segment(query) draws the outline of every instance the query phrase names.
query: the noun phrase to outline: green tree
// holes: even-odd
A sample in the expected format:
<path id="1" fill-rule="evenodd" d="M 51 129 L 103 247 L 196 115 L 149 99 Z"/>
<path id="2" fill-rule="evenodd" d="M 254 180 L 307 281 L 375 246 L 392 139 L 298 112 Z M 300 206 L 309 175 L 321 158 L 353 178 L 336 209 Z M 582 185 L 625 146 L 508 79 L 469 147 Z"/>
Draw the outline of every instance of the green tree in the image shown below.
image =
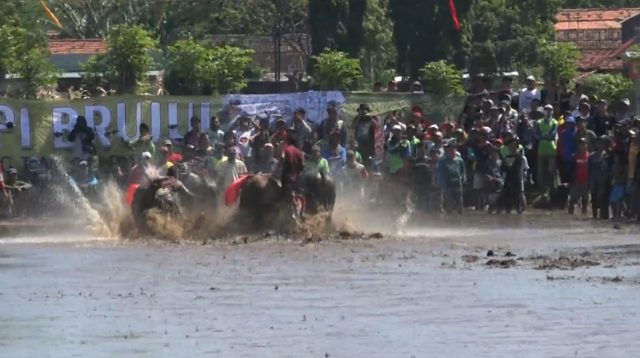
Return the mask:
<path id="1" fill-rule="evenodd" d="M 319 54 L 328 49 L 336 50 L 345 52 L 352 57 L 359 57 L 363 46 L 364 36 L 364 21 L 367 8 L 367 0 L 309 0 L 308 15 L 309 13 L 309 31 L 312 41 L 311 45 L 313 54 Z"/>
<path id="2" fill-rule="evenodd" d="M 327 50 L 321 54 L 313 57 L 315 61 L 315 65 L 314 77 L 317 85 L 324 90 L 352 90 L 357 86 L 357 82 L 363 77 L 361 66 L 359 60 L 355 58 L 350 58 L 345 52 Z"/>
<path id="3" fill-rule="evenodd" d="M 450 12 L 444 1 L 429 1 L 389 0 L 389 8 L 391 17 L 393 21 L 393 38 L 397 53 L 397 59 L 396 63 L 398 71 L 402 74 L 417 79 L 420 70 L 424 63 L 445 59 L 451 61 L 461 68 L 465 67 L 468 55 L 470 51 L 468 39 L 469 30 L 465 18 L 474 0 L 456 0 L 457 11 L 463 27 L 461 32 L 455 31 L 452 21 Z"/>
<path id="4" fill-rule="evenodd" d="M 25 83 L 21 90 L 21 94 L 27 98 L 36 98 L 39 89 L 46 87 L 52 86 L 56 84 L 58 70 L 49 63 L 49 55 L 47 47 L 42 37 L 38 36 L 36 32 L 23 28 L 5 25 L 0 27 L 0 78 L 5 78 L 6 74 L 10 73 L 14 73 Z"/>
<path id="5" fill-rule="evenodd" d="M 97 76 L 101 76 L 121 93 L 136 93 L 139 82 L 145 80 L 147 74 L 154 62 L 150 52 L 156 49 L 157 41 L 153 38 L 151 33 L 139 26 L 122 25 L 112 28 L 107 37 L 107 53 L 98 55 L 86 64 L 85 69 L 91 79 Z"/>
<path id="6" fill-rule="evenodd" d="M 231 91 L 238 91 L 246 86 L 247 79 L 246 74 L 250 72 L 251 58 L 253 51 L 230 46 L 210 47 L 204 46 L 192 39 L 178 41 L 168 48 L 168 62 L 166 68 L 166 84 L 170 93 L 179 94 L 201 94 L 205 88 L 207 92 L 227 93 Z"/>
<path id="7" fill-rule="evenodd" d="M 226 94 L 232 91 L 238 91 L 246 86 L 246 79 L 245 74 L 252 61 L 251 55 L 253 54 L 253 50 L 243 49 L 230 46 L 219 46 L 211 49 L 209 55 L 203 74 L 205 80 L 214 92 Z"/>
<path id="8" fill-rule="evenodd" d="M 397 54 L 393 42 L 393 23 L 389 15 L 388 4 L 389 0 L 368 0 L 363 27 L 364 31 L 363 49 L 360 55 L 363 70 L 368 81 L 372 83 L 378 81 L 385 83 L 392 79 L 394 71 Z"/>
<path id="9" fill-rule="evenodd" d="M 634 98 L 634 83 L 630 80 L 620 74 L 594 74 L 586 78 L 583 84 L 589 93 L 592 93 L 601 98 L 611 101 L 619 100 L 623 98 Z"/>
<path id="10" fill-rule="evenodd" d="M 428 92 L 439 96 L 456 95 L 464 95 L 465 91 L 462 82 L 462 74 L 452 65 L 443 60 L 426 63 L 420 71 L 426 88 Z"/>
<path id="11" fill-rule="evenodd" d="M 581 53 L 573 43 L 548 42 L 542 41 L 539 46 L 539 63 L 543 70 L 543 74 L 544 78 L 559 85 L 572 79 L 577 75 L 577 64 L 581 57 Z"/>

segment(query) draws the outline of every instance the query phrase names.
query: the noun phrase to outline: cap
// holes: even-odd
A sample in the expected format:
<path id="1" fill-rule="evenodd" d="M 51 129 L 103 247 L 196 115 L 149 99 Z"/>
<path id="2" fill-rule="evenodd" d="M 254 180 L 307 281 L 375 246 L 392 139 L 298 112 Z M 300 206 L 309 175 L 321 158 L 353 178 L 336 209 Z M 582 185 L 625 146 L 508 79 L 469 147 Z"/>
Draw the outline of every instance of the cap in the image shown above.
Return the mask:
<path id="1" fill-rule="evenodd" d="M 572 116 L 565 118 L 565 123 L 570 124 L 575 124 L 576 122 L 575 118 Z"/>
<path id="2" fill-rule="evenodd" d="M 150 152 L 146 151 L 145 151 L 141 153 L 142 158 L 150 159 L 152 156 Z"/>
<path id="3" fill-rule="evenodd" d="M 625 98 L 621 100 L 621 103 L 627 105 L 625 106 L 630 106 L 630 100 L 627 98 Z"/>
<path id="4" fill-rule="evenodd" d="M 273 144 L 271 143 L 265 143 L 263 147 L 266 148 L 274 148 Z"/>
<path id="5" fill-rule="evenodd" d="M 603 104 L 606 105 L 609 103 L 604 99 L 600 99 L 595 103 L 599 104 Z"/>
<path id="6" fill-rule="evenodd" d="M 277 123 L 282 122 L 280 123 L 285 123 L 285 121 L 283 117 L 279 117 L 277 118 L 276 118 L 275 122 Z"/>
<path id="7" fill-rule="evenodd" d="M 443 137 L 443 136 L 442 132 L 438 131 L 434 133 L 435 138 L 436 137 L 441 137 L 439 138 Z"/>
<path id="8" fill-rule="evenodd" d="M 77 164 L 80 166 L 88 166 L 88 162 L 86 161 L 82 161 Z"/>
<path id="9" fill-rule="evenodd" d="M 394 131 L 401 131 L 402 129 L 403 128 L 399 125 L 397 124 L 393 126 L 392 129 Z"/>
<path id="10" fill-rule="evenodd" d="M 321 149 L 319 145 L 315 145 L 312 147 L 312 151 L 317 151 L 317 152 L 321 151 Z"/>
<path id="11" fill-rule="evenodd" d="M 161 145 L 164 146 L 168 145 L 172 145 L 172 143 L 171 139 L 167 139 L 163 140 Z"/>
<path id="12" fill-rule="evenodd" d="M 437 125 L 435 124 L 431 124 L 433 125 L 430 125 L 428 129 L 431 130 L 437 130 L 439 129 Z"/>
<path id="13" fill-rule="evenodd" d="M 17 175 L 18 172 L 16 171 L 18 170 L 12 167 L 8 169 L 7 173 L 11 175 L 12 174 Z"/>
<path id="14" fill-rule="evenodd" d="M 499 110 L 499 107 L 495 105 L 494 105 L 490 107 L 490 110 Z"/>
<path id="15" fill-rule="evenodd" d="M 552 110 L 554 109 L 553 105 L 550 104 L 546 104 L 544 107 L 544 109 L 548 109 Z"/>
<path id="16" fill-rule="evenodd" d="M 525 79 L 528 81 L 534 81 L 535 83 L 536 79 L 533 75 L 532 75 L 529 76 Z"/>
<path id="17" fill-rule="evenodd" d="M 495 144 L 498 145 L 502 145 L 504 144 L 502 139 L 498 138 L 496 139 L 495 140 Z"/>

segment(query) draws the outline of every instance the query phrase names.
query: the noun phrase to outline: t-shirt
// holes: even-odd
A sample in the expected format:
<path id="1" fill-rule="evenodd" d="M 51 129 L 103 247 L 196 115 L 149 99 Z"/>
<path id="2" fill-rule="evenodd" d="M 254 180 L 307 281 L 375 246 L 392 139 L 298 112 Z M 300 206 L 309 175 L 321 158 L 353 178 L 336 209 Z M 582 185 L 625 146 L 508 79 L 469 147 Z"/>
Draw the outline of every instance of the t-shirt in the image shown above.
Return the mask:
<path id="1" fill-rule="evenodd" d="M 247 169 L 245 163 L 239 160 L 235 160 L 232 164 L 225 156 L 218 164 L 218 170 L 217 170 L 219 182 L 224 190 L 225 189 L 236 180 L 240 178 L 241 175 L 247 173 Z"/>
<path id="2" fill-rule="evenodd" d="M 251 156 L 251 151 L 250 140 L 252 136 L 252 129 L 246 130 L 237 129 L 235 133 L 236 135 L 237 145 L 243 158 L 247 158 Z"/>
<path id="3" fill-rule="evenodd" d="M 589 153 L 585 151 L 584 153 L 577 153 L 575 159 L 576 157 L 576 166 L 575 171 L 574 184 L 588 185 L 589 181 L 589 177 L 588 173 L 589 167 Z"/>
<path id="4" fill-rule="evenodd" d="M 519 98 L 519 110 L 526 112 L 530 111 L 531 102 L 535 99 L 540 100 L 541 98 L 541 94 L 539 90 L 535 88 L 531 90 L 524 88 L 526 89 L 522 89 Z"/>
<path id="5" fill-rule="evenodd" d="M 556 155 L 556 134 L 558 126 L 557 121 L 553 118 L 549 120 L 541 119 L 537 122 L 537 128 L 540 136 L 540 140 L 538 148 L 538 155 L 545 155 L 549 156 Z M 544 139 L 543 137 L 549 136 L 553 136 L 553 139 Z"/>

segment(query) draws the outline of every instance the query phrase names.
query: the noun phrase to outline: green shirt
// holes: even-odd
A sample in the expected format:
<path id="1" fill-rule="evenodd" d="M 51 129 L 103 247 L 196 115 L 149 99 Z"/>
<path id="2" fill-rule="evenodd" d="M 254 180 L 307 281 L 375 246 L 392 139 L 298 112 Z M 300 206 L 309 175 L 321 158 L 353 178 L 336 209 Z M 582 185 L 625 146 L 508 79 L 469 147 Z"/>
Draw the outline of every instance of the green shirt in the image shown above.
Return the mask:
<path id="1" fill-rule="evenodd" d="M 305 163 L 305 169 L 309 171 L 316 170 L 319 172 L 323 172 L 325 174 L 329 174 L 329 165 L 328 161 L 324 158 L 320 158 L 318 161 L 314 161 L 311 159 L 306 160 Z"/>
<path id="2" fill-rule="evenodd" d="M 548 121 L 541 119 L 537 122 L 539 131 L 541 136 L 538 149 L 538 154 L 541 155 L 552 156 L 556 155 L 556 148 L 557 150 L 556 142 L 557 140 L 555 135 L 552 139 L 544 138 L 557 131 L 558 124 L 555 119 L 551 119 Z"/>

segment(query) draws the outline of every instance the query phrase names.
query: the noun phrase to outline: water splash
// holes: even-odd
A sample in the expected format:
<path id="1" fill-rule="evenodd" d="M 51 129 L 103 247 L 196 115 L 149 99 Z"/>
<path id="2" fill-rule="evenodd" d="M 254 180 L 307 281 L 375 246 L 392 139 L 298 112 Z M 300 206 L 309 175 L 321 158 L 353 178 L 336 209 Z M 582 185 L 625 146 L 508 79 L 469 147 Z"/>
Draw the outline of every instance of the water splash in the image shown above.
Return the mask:
<path id="1" fill-rule="evenodd" d="M 83 216 L 88 220 L 88 225 L 89 229 L 99 236 L 114 237 L 118 232 L 112 232 L 109 226 L 99 213 L 91 204 L 77 184 L 71 178 L 64 164 L 63 159 L 58 156 L 52 156 L 52 162 L 61 180 L 71 192 L 59 191 L 57 189 L 54 193 L 59 201 L 63 203 L 67 202 L 72 205 L 76 215 Z"/>

